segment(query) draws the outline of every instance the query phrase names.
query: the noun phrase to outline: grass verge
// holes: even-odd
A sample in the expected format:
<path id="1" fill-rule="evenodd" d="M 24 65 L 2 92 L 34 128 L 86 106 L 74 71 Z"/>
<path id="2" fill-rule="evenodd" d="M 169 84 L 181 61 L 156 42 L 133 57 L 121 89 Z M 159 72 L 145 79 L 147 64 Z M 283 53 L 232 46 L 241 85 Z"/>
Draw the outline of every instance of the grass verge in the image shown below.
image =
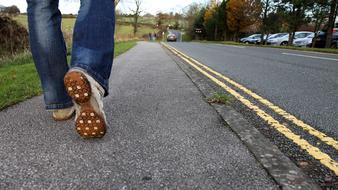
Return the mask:
<path id="1" fill-rule="evenodd" d="M 135 41 L 129 41 L 125 42 L 119 42 L 115 43 L 115 54 L 114 56 L 116 57 L 124 53 L 136 45 L 137 42 Z"/>
<path id="2" fill-rule="evenodd" d="M 325 53 L 338 54 L 338 49 L 326 48 L 306 48 L 290 46 L 279 46 L 263 45 L 245 44 L 240 43 L 231 41 L 195 41 L 193 42 L 208 43 L 214 43 L 228 45 L 246 46 L 253 47 L 271 48 L 282 49 L 294 50 L 310 52 L 316 52 Z"/>
<path id="3" fill-rule="evenodd" d="M 220 104 L 225 104 L 230 103 L 228 102 L 232 99 L 230 97 L 222 93 L 216 92 L 218 93 L 216 93 L 212 96 L 207 99 L 208 103 L 213 104 L 211 103 Z"/>
<path id="4" fill-rule="evenodd" d="M 0 61 L 0 110 L 2 110 L 9 106 L 13 105 L 17 103 L 38 95 L 41 95 L 42 92 L 40 83 L 32 58 L 31 54 L 28 52 L 26 52 L 15 56 L 10 59 L 4 59 Z M 130 41 L 128 42 L 120 42 L 116 43 L 115 48 L 115 57 L 118 56 L 127 51 L 136 45 L 136 41 Z"/>

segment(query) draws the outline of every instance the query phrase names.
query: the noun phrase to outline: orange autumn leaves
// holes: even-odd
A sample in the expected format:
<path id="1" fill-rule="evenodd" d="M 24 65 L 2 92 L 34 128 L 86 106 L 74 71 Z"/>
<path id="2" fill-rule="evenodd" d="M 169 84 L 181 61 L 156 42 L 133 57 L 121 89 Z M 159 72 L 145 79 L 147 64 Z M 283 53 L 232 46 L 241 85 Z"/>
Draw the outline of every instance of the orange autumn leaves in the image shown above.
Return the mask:
<path id="1" fill-rule="evenodd" d="M 260 15 L 262 11 L 262 5 L 260 1 L 256 0 L 229 0 L 228 4 L 227 5 L 227 21 L 228 29 L 233 32 L 238 33 L 242 31 L 244 29 L 259 22 L 260 18 Z"/>
<path id="2" fill-rule="evenodd" d="M 206 25 L 206 23 L 210 21 L 215 15 L 217 10 L 217 5 L 215 4 L 211 5 L 206 11 L 204 17 L 204 25 Z"/>
<path id="3" fill-rule="evenodd" d="M 223 22 L 227 24 L 227 29 L 231 32 L 237 33 L 242 32 L 246 29 L 251 26 L 259 23 L 260 19 L 260 15 L 262 12 L 262 4 L 260 0 L 228 0 L 226 3 L 226 18 Z M 204 16 L 204 23 L 206 26 L 206 23 L 214 18 L 217 12 L 217 9 L 219 5 L 215 4 L 211 4 L 207 9 Z"/>

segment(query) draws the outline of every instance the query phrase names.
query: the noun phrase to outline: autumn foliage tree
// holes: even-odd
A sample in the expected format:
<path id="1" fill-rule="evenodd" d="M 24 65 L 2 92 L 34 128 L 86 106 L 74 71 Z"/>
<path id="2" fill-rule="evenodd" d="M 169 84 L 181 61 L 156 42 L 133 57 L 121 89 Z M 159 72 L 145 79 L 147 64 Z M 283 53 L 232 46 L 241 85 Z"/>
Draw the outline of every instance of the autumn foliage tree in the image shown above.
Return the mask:
<path id="1" fill-rule="evenodd" d="M 235 33 L 235 38 L 237 41 L 239 37 L 239 33 L 244 29 L 258 22 L 261 14 L 262 12 L 262 5 L 260 1 L 258 0 L 229 0 L 227 4 L 227 21 L 228 29 L 233 32 Z"/>
<path id="2" fill-rule="evenodd" d="M 218 35 L 217 17 L 217 5 L 211 5 L 211 6 L 207 8 L 205 13 L 204 16 L 204 23 L 203 23 L 205 28 L 208 40 L 216 40 Z"/>
<path id="3" fill-rule="evenodd" d="M 263 38 L 267 35 L 282 32 L 289 32 L 289 45 L 292 45 L 296 32 L 302 27 L 306 27 L 315 32 L 322 30 L 327 32 L 327 42 L 326 46 L 330 48 L 332 33 L 338 13 L 338 0 L 227 0 L 217 1 L 211 0 L 208 5 L 198 9 L 194 8 L 194 14 L 189 14 L 190 24 L 189 23 L 191 36 L 199 39 L 216 40 L 238 40 L 240 36 L 249 33 L 260 32 L 262 42 L 264 42 Z"/>
<path id="4" fill-rule="evenodd" d="M 204 17 L 204 24 L 206 32 L 207 38 L 213 40 L 224 40 L 226 39 L 227 25 L 226 20 L 227 15 L 226 10 L 227 1 L 223 0 L 223 1 L 219 3 L 211 4 L 206 10 Z"/>

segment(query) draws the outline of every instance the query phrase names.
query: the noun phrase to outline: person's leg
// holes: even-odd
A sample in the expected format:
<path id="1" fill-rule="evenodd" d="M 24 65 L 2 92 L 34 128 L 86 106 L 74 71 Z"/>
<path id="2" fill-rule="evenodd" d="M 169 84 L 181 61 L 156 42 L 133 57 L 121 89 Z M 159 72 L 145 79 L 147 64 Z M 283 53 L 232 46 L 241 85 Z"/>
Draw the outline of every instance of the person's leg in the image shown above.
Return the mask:
<path id="1" fill-rule="evenodd" d="M 77 68 L 83 70 L 92 77 L 103 87 L 105 95 L 108 95 L 108 85 L 112 67 L 114 54 L 114 41 L 115 19 L 115 8 L 113 0 L 81 0 L 81 6 L 75 26 L 73 40 L 72 60 L 71 64 L 72 68 Z"/>
<path id="2" fill-rule="evenodd" d="M 42 87 L 44 92 L 44 97 L 47 110 L 55 110 L 73 107 L 72 99 L 68 95 L 64 87 L 63 78 L 69 69 L 66 57 L 66 48 L 62 32 L 61 31 L 61 14 L 58 8 L 58 0 L 27 0 L 28 6 L 27 12 L 28 14 L 29 28 L 31 49 L 36 67 L 41 80 Z"/>
<path id="3" fill-rule="evenodd" d="M 77 105 L 77 114 L 75 126 L 78 133 L 85 138 L 102 138 L 106 133 L 106 128 L 107 124 L 103 108 L 102 97 L 108 94 L 108 84 L 113 62 L 114 50 L 114 40 L 115 14 L 114 1 L 110 0 L 81 0 L 81 5 L 78 17 L 75 25 L 73 41 L 72 60 L 72 69 L 66 75 L 64 81 L 68 93 Z"/>

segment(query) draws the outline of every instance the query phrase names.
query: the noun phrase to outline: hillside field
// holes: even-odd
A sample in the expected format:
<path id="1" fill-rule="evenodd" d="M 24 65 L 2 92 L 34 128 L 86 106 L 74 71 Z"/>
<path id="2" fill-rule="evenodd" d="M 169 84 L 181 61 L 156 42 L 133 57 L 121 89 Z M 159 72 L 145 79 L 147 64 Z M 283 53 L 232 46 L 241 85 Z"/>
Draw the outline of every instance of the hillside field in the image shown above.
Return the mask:
<path id="1" fill-rule="evenodd" d="M 153 21 L 149 20 L 147 21 L 149 22 L 140 22 L 140 25 L 137 33 L 135 37 L 133 34 L 133 29 L 132 25 L 128 22 L 124 22 L 122 23 L 118 21 L 116 25 L 116 30 L 115 37 L 117 41 L 123 41 L 137 38 L 140 39 L 144 36 L 150 33 L 158 32 L 158 29 L 157 29 L 153 27 L 149 24 L 147 24 Z M 75 23 L 76 18 L 63 18 L 62 21 L 62 29 L 65 34 L 66 41 L 69 37 L 70 39 L 73 32 L 73 28 Z M 21 15 L 15 18 L 18 22 L 27 28 L 28 27 L 27 16 L 25 15 Z"/>

